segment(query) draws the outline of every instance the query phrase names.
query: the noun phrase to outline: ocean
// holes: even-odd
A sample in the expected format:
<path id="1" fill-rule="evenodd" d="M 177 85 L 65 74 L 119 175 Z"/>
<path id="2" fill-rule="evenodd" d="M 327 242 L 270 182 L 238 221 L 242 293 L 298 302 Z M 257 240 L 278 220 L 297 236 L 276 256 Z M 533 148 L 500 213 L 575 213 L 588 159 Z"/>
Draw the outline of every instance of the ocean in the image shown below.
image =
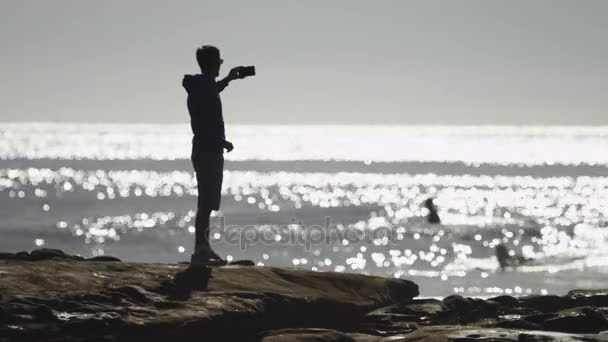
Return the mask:
<path id="1" fill-rule="evenodd" d="M 229 125 L 226 132 L 236 149 L 226 155 L 221 211 L 213 213 L 212 245 L 218 253 L 229 260 L 249 259 L 260 265 L 301 268 L 322 271 L 349 272 L 410 279 L 419 284 L 423 296 L 444 296 L 456 293 L 469 296 L 563 294 L 574 288 L 608 288 L 608 127 L 455 126 Z M 13 252 L 45 247 L 85 256 L 110 255 L 131 261 L 176 263 L 189 260 L 193 248 L 196 184 L 189 158 L 191 135 L 187 124 L 3 123 L 0 127 L 0 251 Z M 512 257 L 526 260 L 517 267 L 499 268 L 495 255 L 497 245 L 504 245 Z M 423 201 L 432 197 L 439 210 L 442 224 L 428 224 Z"/>

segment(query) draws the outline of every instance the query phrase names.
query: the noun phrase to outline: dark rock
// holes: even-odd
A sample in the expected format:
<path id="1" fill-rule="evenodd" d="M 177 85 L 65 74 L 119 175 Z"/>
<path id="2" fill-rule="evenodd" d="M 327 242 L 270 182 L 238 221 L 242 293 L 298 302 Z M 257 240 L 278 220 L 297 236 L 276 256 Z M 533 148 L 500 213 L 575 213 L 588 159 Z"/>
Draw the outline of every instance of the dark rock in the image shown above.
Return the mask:
<path id="1" fill-rule="evenodd" d="M 515 320 L 507 320 L 499 321 L 492 325 L 495 327 L 502 328 L 520 329 L 531 330 L 542 330 L 542 325 L 530 322 L 525 320 L 519 319 Z"/>
<path id="2" fill-rule="evenodd" d="M 486 300 L 451 295 L 442 301 L 433 299 L 412 299 L 418 295 L 418 286 L 410 281 L 351 274 L 249 266 L 235 264 L 222 267 L 191 266 L 121 262 L 78 262 L 81 258 L 68 255 L 60 251 L 43 249 L 31 253 L 1 254 L 8 262 L 0 262 L 0 341 L 170 341 L 281 341 L 476 341 L 595 341 L 607 336 L 596 332 L 607 330 L 608 312 L 605 294 L 576 292 L 564 297 L 553 296 L 517 298 L 502 296 Z M 576 335 L 557 331 L 577 331 Z M 538 329 L 553 330 L 544 333 Z"/>
<path id="3" fill-rule="evenodd" d="M 506 342 L 545 342 L 554 341 L 564 342 L 601 341 L 594 337 L 597 335 L 573 335 L 553 332 L 533 331 L 522 331 L 515 329 L 490 328 L 459 326 L 428 326 L 402 336 L 397 336 L 391 339 L 381 340 L 381 342 L 385 341 L 402 342 L 415 341 L 420 342 L 424 341 L 435 342 L 460 341 L 464 342 L 481 341 Z"/>
<path id="4" fill-rule="evenodd" d="M 467 298 L 463 297 L 459 295 L 451 295 L 444 298 L 443 301 L 446 306 L 447 307 L 451 310 L 457 311 L 458 312 L 462 311 L 473 310 L 474 308 L 471 301 Z"/>
<path id="5" fill-rule="evenodd" d="M 361 323 L 358 328 L 358 332 L 374 335 L 381 336 L 393 336 L 399 334 L 406 334 L 418 329 L 419 325 L 415 323 L 411 322 L 393 322 L 389 324 L 375 323 L 367 323 Z"/>
<path id="6" fill-rule="evenodd" d="M 227 264 L 229 265 L 248 266 L 255 266 L 255 263 L 251 260 L 235 260 L 237 261 L 232 261 Z"/>
<path id="7" fill-rule="evenodd" d="M 581 315 L 582 316 L 565 316 L 547 320 L 544 324 L 544 329 L 554 331 L 574 333 L 597 333 L 606 329 L 608 329 L 608 325 L 606 324 L 605 320 Z"/>
<path id="8" fill-rule="evenodd" d="M 402 311 L 407 314 L 411 314 L 421 316 L 436 317 L 440 315 L 445 314 L 448 310 L 447 306 L 443 302 L 439 300 L 433 299 L 423 299 L 421 300 L 413 300 L 409 303 L 406 304 L 399 307 Z"/>
<path id="9" fill-rule="evenodd" d="M 529 307 L 515 307 L 503 306 L 499 306 L 498 310 L 498 314 L 501 315 L 514 315 L 525 316 L 542 314 L 544 313 L 536 309 Z"/>
<path id="10" fill-rule="evenodd" d="M 14 258 L 14 254 L 12 253 L 0 252 L 0 260 L 5 260 Z"/>
<path id="11" fill-rule="evenodd" d="M 572 305 L 574 307 L 591 306 L 596 307 L 608 307 L 608 295 L 593 295 L 587 296 L 578 294 L 570 296 L 573 302 Z"/>
<path id="12" fill-rule="evenodd" d="M 20 251 L 22 252 L 18 252 L 14 254 L 13 255 L 13 259 L 20 260 L 29 260 L 30 253 L 25 251 Z"/>
<path id="13" fill-rule="evenodd" d="M 347 335 L 352 338 L 355 342 L 379 342 L 382 338 L 381 336 L 377 336 L 368 334 L 354 333 L 348 333 Z"/>
<path id="14" fill-rule="evenodd" d="M 416 322 L 420 321 L 423 316 L 418 315 L 409 313 L 405 314 L 400 306 L 394 305 L 374 310 L 370 312 L 366 315 L 366 321 L 381 322 L 379 321 L 398 322 Z"/>
<path id="15" fill-rule="evenodd" d="M 37 261 L 55 259 L 84 260 L 84 258 L 77 256 L 69 255 L 60 250 L 54 249 L 44 248 L 36 249 L 30 252 L 25 251 L 14 253 L 0 253 L 0 260 L 14 260 L 33 261 Z"/>
<path id="16" fill-rule="evenodd" d="M 444 298 L 443 302 L 448 309 L 459 318 L 460 323 L 467 323 L 481 319 L 481 318 L 496 317 L 498 312 L 498 305 L 494 302 L 473 298 L 467 298 L 457 295 L 452 295 Z"/>
<path id="17" fill-rule="evenodd" d="M 524 316 L 523 319 L 529 322 L 536 324 L 541 324 L 541 325 L 547 320 L 558 317 L 558 315 L 554 313 L 542 313 L 538 314 L 535 314 Z"/>
<path id="18" fill-rule="evenodd" d="M 367 314 L 359 324 L 358 331 L 374 335 L 384 336 L 388 336 L 403 333 L 408 333 L 418 328 L 418 325 L 414 322 L 421 322 L 428 319 L 428 316 L 419 316 L 411 314 L 403 314 L 399 306 L 395 305 L 375 310 Z"/>
<path id="19" fill-rule="evenodd" d="M 608 296 L 608 289 L 576 289 L 568 292 L 568 296 L 597 296 L 604 295 Z"/>
<path id="20" fill-rule="evenodd" d="M 547 295 L 543 296 L 528 296 L 520 298 L 520 305 L 524 307 L 530 307 L 538 310 L 542 312 L 553 312 L 558 311 L 562 309 L 568 308 L 573 306 L 574 302 L 572 298 L 566 296 Z"/>
<path id="21" fill-rule="evenodd" d="M 43 248 L 41 249 L 37 249 L 30 252 L 28 260 L 32 261 L 36 261 L 45 260 L 56 258 L 62 259 L 81 260 L 83 259 L 80 257 L 69 255 L 60 250 L 54 249 Z"/>
<path id="22" fill-rule="evenodd" d="M 113 330 L 119 333 L 126 327 L 127 323 L 122 319 L 121 315 L 115 312 L 100 312 L 100 313 L 84 315 L 82 314 L 64 315 L 62 319 L 61 334 L 65 336 L 77 336 L 86 340 L 99 336 L 101 332 L 108 332 Z"/>
<path id="23" fill-rule="evenodd" d="M 154 301 L 153 305 L 157 308 L 160 309 L 173 309 L 180 308 L 184 306 L 184 304 L 179 302 L 167 300 L 157 300 L 159 301 Z"/>
<path id="24" fill-rule="evenodd" d="M 413 298 L 419 295 L 418 285 L 410 281 L 403 279 L 392 279 L 390 278 L 385 280 L 389 291 L 388 296 L 396 303 L 404 303 L 408 302 Z"/>
<path id="25" fill-rule="evenodd" d="M 55 320 L 55 315 L 54 315 L 52 310 L 47 306 L 43 304 L 39 304 L 41 305 L 36 305 L 31 312 L 38 321 L 51 321 Z"/>
<path id="26" fill-rule="evenodd" d="M 399 322 L 414 322 L 422 324 L 434 324 L 443 323 L 449 321 L 448 315 L 449 313 L 447 308 L 442 301 L 434 299 L 422 299 L 420 300 L 413 300 L 408 303 L 399 305 L 395 305 L 375 310 L 367 314 L 366 318 L 366 322 L 371 323 L 375 323 L 377 328 Z"/>
<path id="27" fill-rule="evenodd" d="M 86 259 L 86 261 L 90 261 L 109 262 L 121 262 L 122 260 L 118 258 L 111 256 L 97 256 L 90 258 Z"/>
<path id="28" fill-rule="evenodd" d="M 372 303 L 376 303 L 383 302 L 387 304 L 406 303 L 419 294 L 418 286 L 414 283 L 408 280 L 366 276 L 356 274 L 325 272 L 320 272 L 300 270 L 296 271 L 274 268 L 255 267 L 253 268 L 241 268 L 237 270 L 244 275 L 245 272 L 254 274 L 259 273 L 275 273 L 267 275 L 271 278 L 278 277 L 291 284 L 298 284 L 298 287 L 293 287 L 291 290 L 299 289 L 305 292 L 300 292 L 299 295 L 305 294 L 311 290 L 316 295 L 330 296 L 336 299 L 352 297 L 352 295 L 358 296 L 363 302 L 356 303 L 359 305 L 368 305 Z M 253 288 L 266 285 L 265 283 L 259 284 L 251 283 Z M 347 295 L 343 289 L 350 289 L 351 292 Z M 222 271 L 229 268 L 219 268 L 218 271 Z M 269 284 L 279 285 L 273 281 Z"/>
<path id="29" fill-rule="evenodd" d="M 334 330 L 322 329 L 302 328 L 300 329 L 290 329 L 274 330 L 264 333 L 261 341 L 264 342 L 356 342 L 353 338 L 344 333 Z"/>
<path id="30" fill-rule="evenodd" d="M 503 295 L 501 296 L 493 297 L 488 299 L 488 301 L 491 301 L 496 303 L 502 306 L 513 307 L 517 307 L 519 304 L 519 300 L 516 298 L 511 296 Z"/>
<path id="31" fill-rule="evenodd" d="M 127 286 L 112 287 L 109 291 L 105 291 L 112 295 L 118 294 L 125 299 L 133 303 L 146 303 L 152 300 L 149 297 L 148 293 L 149 292 L 138 286 L 132 285 L 125 285 Z"/>
<path id="32" fill-rule="evenodd" d="M 562 312 L 560 316 L 546 320 L 543 324 L 544 329 L 548 330 L 573 333 L 597 333 L 604 330 L 608 330 L 608 322 L 606 313 L 599 309 L 595 308 L 578 308 L 576 309 Z"/>

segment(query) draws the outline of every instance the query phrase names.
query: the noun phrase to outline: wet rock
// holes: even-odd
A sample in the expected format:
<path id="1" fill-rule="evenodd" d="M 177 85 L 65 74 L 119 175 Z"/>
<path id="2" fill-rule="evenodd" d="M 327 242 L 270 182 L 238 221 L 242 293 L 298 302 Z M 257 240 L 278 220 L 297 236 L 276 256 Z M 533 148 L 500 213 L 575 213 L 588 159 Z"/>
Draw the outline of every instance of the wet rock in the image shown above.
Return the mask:
<path id="1" fill-rule="evenodd" d="M 568 296 L 592 296 L 607 295 L 608 297 L 608 289 L 576 289 L 568 292 Z"/>
<path id="2" fill-rule="evenodd" d="M 443 302 L 435 299 L 421 299 L 419 300 L 413 300 L 404 304 L 390 306 L 375 310 L 367 314 L 366 321 L 369 325 L 373 325 L 377 329 L 382 329 L 391 331 L 395 329 L 386 328 L 386 325 L 394 324 L 398 322 L 413 322 L 421 324 L 437 324 L 440 322 L 450 321 L 449 310 Z M 408 332 L 412 330 L 411 325 L 406 328 Z"/>
<path id="3" fill-rule="evenodd" d="M 235 260 L 237 261 L 232 261 L 227 264 L 229 265 L 248 266 L 255 266 L 255 263 L 251 260 Z"/>
<path id="4" fill-rule="evenodd" d="M 24 321 L 39 322 L 52 321 L 55 317 L 52 310 L 46 305 L 38 303 L 25 303 L 17 301 L 12 301 L 3 306 L 2 311 L 3 322 L 15 322 Z"/>
<path id="5" fill-rule="evenodd" d="M 56 250 L 41 250 L 30 253 L 0 254 L 7 262 L 0 263 L 1 284 L 0 305 L 0 341 L 196 341 L 200 340 L 223 341 L 446 341 L 596 341 L 606 337 L 608 314 L 602 293 L 572 293 L 567 296 L 496 297 L 488 300 L 451 295 L 443 299 L 412 299 L 418 295 L 418 287 L 410 281 L 351 274 L 237 265 L 215 267 L 117 262 L 85 262 Z"/>
<path id="6" fill-rule="evenodd" d="M 537 315 L 541 315 L 544 313 L 536 309 L 528 307 L 516 307 L 500 306 L 498 309 L 498 314 L 502 316 L 508 315 L 531 316 Z"/>
<path id="7" fill-rule="evenodd" d="M 0 252 L 0 260 L 2 260 L 11 259 L 14 255 L 14 253 L 12 253 Z"/>
<path id="8" fill-rule="evenodd" d="M 443 302 L 447 308 L 451 311 L 452 315 L 457 318 L 460 323 L 469 323 L 483 318 L 496 317 L 498 312 L 498 306 L 496 303 L 475 298 L 467 298 L 457 295 L 452 295 L 444 298 Z"/>
<path id="9" fill-rule="evenodd" d="M 578 309 L 561 312 L 560 316 L 546 320 L 543 324 L 544 329 L 554 331 L 574 333 L 598 333 L 604 330 L 608 330 L 608 325 L 607 314 L 603 310 L 595 308 L 576 308 Z"/>
<path id="10" fill-rule="evenodd" d="M 488 301 L 497 303 L 498 305 L 502 306 L 511 307 L 515 307 L 519 306 L 519 301 L 517 298 L 510 296 L 505 295 L 501 296 L 493 297 L 489 299 L 488 300 Z"/>
<path id="11" fill-rule="evenodd" d="M 358 331 L 369 334 L 381 336 L 388 336 L 403 333 L 408 333 L 419 328 L 416 322 L 421 322 L 429 318 L 422 315 L 422 317 L 410 314 L 403 314 L 398 306 L 390 306 L 376 310 L 375 310 L 367 314 L 359 325 Z"/>
<path id="12" fill-rule="evenodd" d="M 424 327 L 411 333 L 381 340 L 381 342 L 388 341 L 398 342 L 419 341 L 482 341 L 505 342 L 541 342 L 556 341 L 563 342 L 600 341 L 597 336 L 589 335 L 577 335 L 554 332 L 532 331 L 523 331 L 516 329 L 488 328 L 460 326 L 431 326 Z"/>
<path id="13" fill-rule="evenodd" d="M 521 297 L 519 301 L 521 306 L 533 308 L 542 312 L 554 312 L 563 309 L 571 307 L 574 303 L 573 298 L 565 296 L 547 295 L 543 296 L 537 295 L 539 296 L 531 296 Z"/>
<path id="14" fill-rule="evenodd" d="M 459 295 L 450 295 L 443 299 L 444 304 L 451 310 L 458 312 L 471 310 L 475 310 L 474 304 L 467 298 L 463 297 Z"/>
<path id="15" fill-rule="evenodd" d="M 550 319 L 558 317 L 559 316 L 555 313 L 541 313 L 537 314 L 534 314 L 525 316 L 522 318 L 528 322 L 529 322 L 537 324 L 541 324 Z"/>
<path id="16" fill-rule="evenodd" d="M 90 258 L 86 259 L 86 261 L 91 261 L 110 262 L 121 262 L 122 260 L 118 258 L 111 256 L 97 256 Z"/>
<path id="17" fill-rule="evenodd" d="M 30 252 L 28 260 L 33 261 L 46 260 L 56 258 L 63 259 L 80 260 L 84 259 L 82 257 L 74 256 L 66 254 L 61 250 L 53 249 L 41 248 L 43 249 L 37 249 Z"/>
<path id="18" fill-rule="evenodd" d="M 402 312 L 409 314 L 420 316 L 437 317 L 441 315 L 446 313 L 448 310 L 447 306 L 441 301 L 436 299 L 423 299 L 419 300 L 413 300 L 409 303 L 399 307 Z"/>
<path id="19" fill-rule="evenodd" d="M 580 307 L 584 306 L 597 307 L 608 307 L 608 295 L 588 295 L 576 294 L 574 295 L 569 295 L 572 299 L 573 303 L 572 307 Z"/>
<path id="20" fill-rule="evenodd" d="M 120 297 L 133 303 L 146 303 L 150 301 L 149 292 L 145 290 L 139 286 L 133 285 L 125 285 L 127 286 L 110 287 L 110 289 L 104 292 L 109 294 L 113 297 Z"/>
<path id="21" fill-rule="evenodd" d="M 69 255 L 60 250 L 54 249 L 43 248 L 41 249 L 36 249 L 30 252 L 25 251 L 14 253 L 0 253 L 0 259 L 7 260 L 37 261 L 55 259 L 83 260 L 84 258 L 77 256 Z"/>
<path id="22" fill-rule="evenodd" d="M 381 340 L 383 338 L 380 336 L 376 336 L 368 334 L 356 333 L 348 333 L 347 335 L 352 338 L 355 342 L 377 342 Z"/>
<path id="23" fill-rule="evenodd" d="M 11 321 L 11 326 L 24 328 L 10 330 L 14 340 L 83 340 L 99 339 L 132 340 L 134 336 L 148 341 L 169 340 L 191 341 L 204 336 L 213 340 L 238 340 L 251 339 L 262 331 L 304 326 L 356 332 L 366 313 L 380 307 L 398 303 L 407 303 L 418 294 L 418 287 L 412 282 L 352 274 L 234 265 L 213 268 L 193 266 L 131 263 L 127 262 L 83 262 L 70 258 L 52 258 L 31 262 L 25 255 L 21 260 L 15 259 L 0 265 L 3 289 L 0 314 L 4 322 Z M 354 339 L 345 333 L 338 332 L 318 335 L 328 338 Z M 399 322 L 393 322 L 392 331 L 405 331 Z M 187 296 L 179 297 L 180 290 L 186 290 Z M 367 336 L 356 336 L 361 340 Z"/>
<path id="24" fill-rule="evenodd" d="M 502 328 L 520 329 L 531 330 L 542 330 L 542 326 L 543 325 L 534 323 L 521 319 L 518 319 L 514 320 L 505 320 L 499 321 L 492 325 L 495 327 Z"/>
<path id="25" fill-rule="evenodd" d="M 409 313 L 404 313 L 402 307 L 395 305 L 390 306 L 371 311 L 366 315 L 367 321 L 380 321 L 403 322 L 416 322 L 421 320 L 422 316 L 417 315 Z"/>
<path id="26" fill-rule="evenodd" d="M 335 330 L 321 329 L 303 328 L 301 329 L 289 329 L 275 330 L 265 333 L 261 340 L 263 342 L 355 342 L 355 339 L 344 333 Z"/>
<path id="27" fill-rule="evenodd" d="M 419 328 L 418 324 L 411 322 L 404 322 L 376 323 L 372 323 L 364 322 L 366 323 L 361 323 L 357 329 L 359 332 L 383 337 L 409 333 L 418 329 Z"/>

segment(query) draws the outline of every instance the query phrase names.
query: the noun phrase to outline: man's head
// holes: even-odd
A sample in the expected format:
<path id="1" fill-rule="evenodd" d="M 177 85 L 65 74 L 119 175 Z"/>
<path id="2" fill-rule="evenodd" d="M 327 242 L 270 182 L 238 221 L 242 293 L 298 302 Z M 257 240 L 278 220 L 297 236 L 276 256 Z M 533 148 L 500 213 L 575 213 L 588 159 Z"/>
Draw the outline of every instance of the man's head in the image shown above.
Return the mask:
<path id="1" fill-rule="evenodd" d="M 213 46 L 209 45 L 205 45 L 197 49 L 196 54 L 196 58 L 200 68 L 202 72 L 209 75 L 214 78 L 219 76 L 220 67 L 223 61 L 220 57 L 220 53 L 219 49 Z"/>

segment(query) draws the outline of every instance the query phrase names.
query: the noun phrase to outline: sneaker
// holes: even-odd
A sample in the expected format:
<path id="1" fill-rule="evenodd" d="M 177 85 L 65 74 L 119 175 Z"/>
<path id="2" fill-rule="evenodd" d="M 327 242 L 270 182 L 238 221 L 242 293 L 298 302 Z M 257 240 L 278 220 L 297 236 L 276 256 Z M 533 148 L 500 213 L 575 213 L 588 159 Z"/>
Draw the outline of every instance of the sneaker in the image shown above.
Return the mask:
<path id="1" fill-rule="evenodd" d="M 208 252 L 211 258 L 212 259 L 220 261 L 224 261 L 216 252 L 211 249 L 209 249 L 209 252 Z"/>
<path id="2" fill-rule="evenodd" d="M 198 265 L 222 265 L 228 263 L 222 259 L 208 246 L 202 246 L 196 250 L 194 254 L 192 254 L 191 259 L 191 264 Z"/>

